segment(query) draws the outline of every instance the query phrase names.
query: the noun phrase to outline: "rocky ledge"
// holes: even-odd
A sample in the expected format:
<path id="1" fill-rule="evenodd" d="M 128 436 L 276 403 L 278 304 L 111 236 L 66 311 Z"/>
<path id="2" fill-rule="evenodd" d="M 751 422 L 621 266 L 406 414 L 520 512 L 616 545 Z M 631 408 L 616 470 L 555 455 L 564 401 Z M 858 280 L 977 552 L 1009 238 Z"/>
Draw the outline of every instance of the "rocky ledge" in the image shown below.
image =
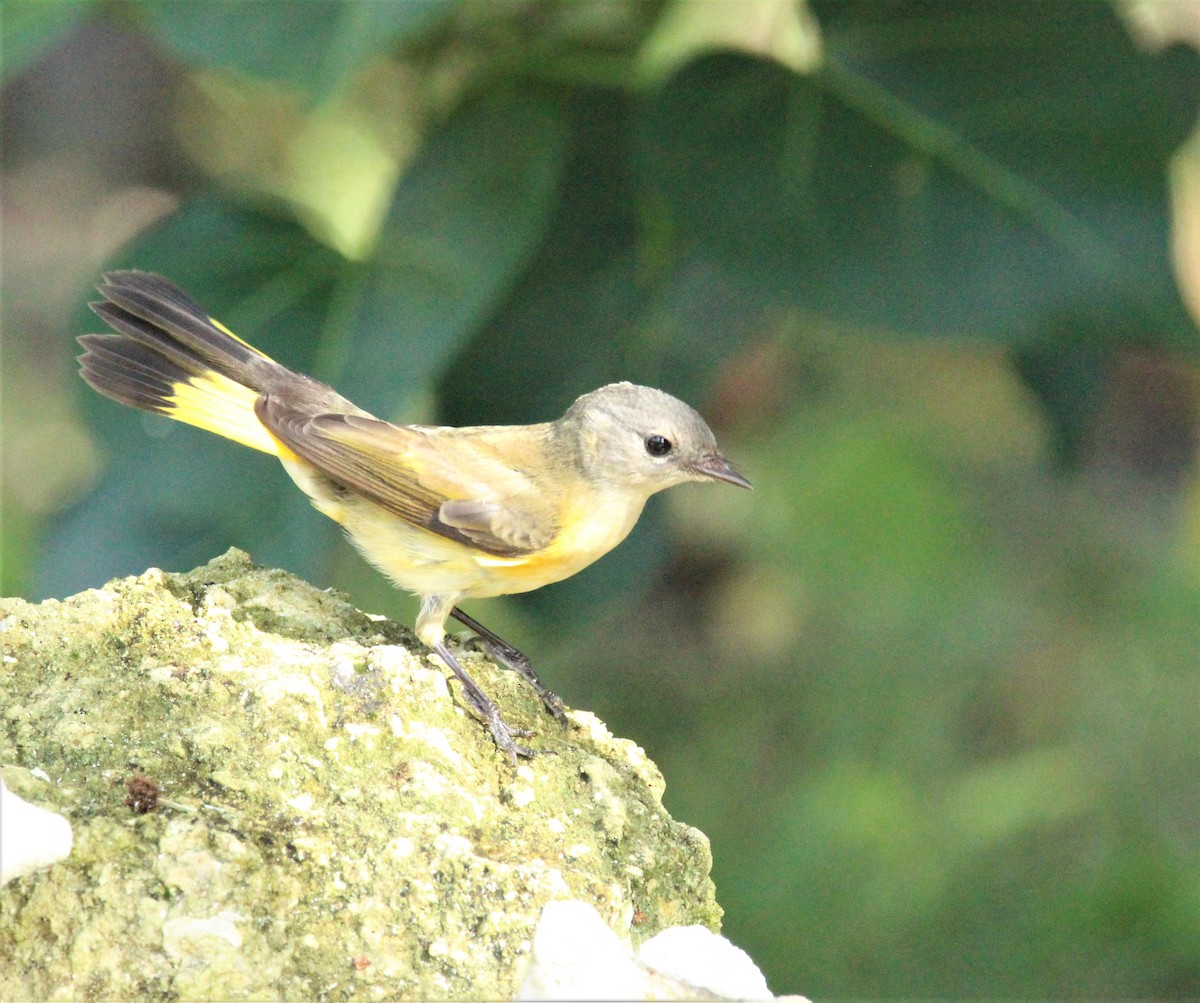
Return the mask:
<path id="1" fill-rule="evenodd" d="M 149 571 L 61 601 L 0 600 L 0 775 L 13 795 L 42 807 L 59 849 L 10 872 L 0 897 L 0 999 L 511 998 L 522 984 L 542 908 L 551 901 L 580 900 L 593 906 L 610 929 L 634 947 L 667 928 L 691 923 L 717 930 L 721 914 L 709 875 L 711 856 L 705 835 L 671 819 L 662 806 L 663 777 L 634 743 L 614 738 L 594 715 L 572 710 L 564 728 L 547 716 L 525 682 L 465 649 L 460 658 L 513 724 L 536 730 L 538 747 L 556 752 L 512 767 L 436 664 L 403 628 L 282 572 L 254 567 L 244 553 L 231 551 L 187 575 Z"/>

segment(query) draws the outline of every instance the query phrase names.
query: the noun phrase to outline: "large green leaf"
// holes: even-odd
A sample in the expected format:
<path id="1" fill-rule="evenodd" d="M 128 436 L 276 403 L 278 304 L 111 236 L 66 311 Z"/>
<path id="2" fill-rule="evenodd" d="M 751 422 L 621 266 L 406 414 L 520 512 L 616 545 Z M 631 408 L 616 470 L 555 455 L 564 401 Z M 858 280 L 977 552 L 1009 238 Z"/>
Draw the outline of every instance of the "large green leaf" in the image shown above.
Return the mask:
<path id="1" fill-rule="evenodd" d="M 523 273 L 545 231 L 561 175 L 565 152 L 562 114 L 556 101 L 537 93 L 500 90 L 466 103 L 429 141 L 401 180 L 380 238 L 348 313 L 347 341 L 331 347 L 326 372 L 338 372 L 339 388 L 363 407 L 388 415 L 412 390 L 424 387 L 452 361 L 464 342 L 482 326 Z"/>
<path id="2" fill-rule="evenodd" d="M 784 301 L 831 322 L 889 334 L 985 339 L 1018 350 L 1021 368 L 1055 420 L 1060 455 L 1070 460 L 1089 421 L 1108 352 L 1130 343 L 1196 352 L 1200 342 L 1178 295 L 1169 258 L 1167 162 L 1194 124 L 1200 67 L 1195 51 L 1176 49 L 1157 56 L 1137 48 L 1109 5 L 1066 1 L 1023 5 L 932 3 L 816 3 L 828 47 L 826 66 L 813 78 L 800 78 L 775 65 L 725 53 L 696 60 L 651 99 L 642 129 L 644 174 L 651 204 L 659 207 L 658 232 L 672 235 L 680 274 L 699 269 L 717 276 L 709 288 L 731 288 L 758 302 Z M 702 323 L 683 327 L 701 343 L 719 332 Z"/>
<path id="3" fill-rule="evenodd" d="M 252 76 L 303 87 L 317 98 L 327 95 L 372 56 L 394 44 L 421 36 L 440 15 L 453 8 L 460 0 L 415 0 L 367 2 L 360 0 L 316 0 L 300 3 L 292 0 L 149 0 L 145 4 L 152 30 L 185 61 L 203 66 L 232 68 Z"/>
<path id="4" fill-rule="evenodd" d="M 645 290 L 636 282 L 637 195 L 627 171 L 628 149 L 625 137 L 629 101 L 616 91 L 578 92 L 566 96 L 570 152 L 542 238 L 519 280 L 506 299 L 492 304 L 493 312 L 441 380 L 438 389 L 444 418 L 451 423 L 516 423 L 545 420 L 562 412 L 575 397 L 603 383 L 630 377 L 624 366 L 629 324 L 643 304 Z"/>
<path id="5" fill-rule="evenodd" d="M 1137 49 L 1108 6 L 1067 1 L 1018 6 L 949 3 L 817 5 L 830 48 L 827 68 L 815 77 L 800 77 L 773 63 L 727 53 L 700 57 L 640 104 L 608 91 L 577 97 L 573 153 L 578 162 L 530 275 L 462 360 L 500 391 L 503 417 L 529 417 L 532 407 L 558 408 L 576 392 L 609 378 L 657 379 L 683 392 L 702 391 L 705 371 L 738 348 L 765 308 L 784 302 L 836 323 L 885 332 L 988 339 L 1006 345 L 1035 345 L 1047 334 L 1109 344 L 1137 341 L 1196 347 L 1195 331 L 1176 293 L 1168 257 L 1166 162 L 1192 126 L 1200 71 L 1196 54 L 1174 51 L 1157 57 Z M 478 405 L 471 382 L 444 387 L 450 416 L 461 419 Z"/>
<path id="6" fill-rule="evenodd" d="M 745 57 L 718 55 L 695 61 L 659 94 L 646 120 L 646 178 L 679 241 L 679 255 L 714 259 L 720 267 L 750 276 L 764 291 L 843 322 L 918 334 L 986 337 L 1009 343 L 1026 341 L 1073 302 L 1105 305 L 1134 319 L 1151 339 L 1197 344 L 1175 292 L 1167 256 L 1166 161 L 1191 128 L 1200 74 L 1194 54 L 1172 53 L 1156 58 L 1136 48 L 1107 5 L 1050 1 L 1036 5 L 888 4 L 817 4 L 830 49 L 826 69 L 811 80 Z"/>

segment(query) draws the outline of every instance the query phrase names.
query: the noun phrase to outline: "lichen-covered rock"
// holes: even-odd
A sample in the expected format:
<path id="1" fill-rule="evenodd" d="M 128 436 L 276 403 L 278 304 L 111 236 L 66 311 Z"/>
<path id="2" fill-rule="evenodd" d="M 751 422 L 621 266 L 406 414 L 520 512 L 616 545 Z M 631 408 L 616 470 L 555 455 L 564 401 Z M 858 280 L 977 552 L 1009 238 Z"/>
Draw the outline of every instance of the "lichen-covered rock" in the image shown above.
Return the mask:
<path id="1" fill-rule="evenodd" d="M 525 682 L 466 651 L 460 655 L 512 724 L 536 730 L 534 745 L 557 752 L 513 767 L 407 631 L 281 572 L 256 568 L 236 550 L 188 574 L 147 573 L 60 601 L 0 600 L 0 762 L 12 787 L 31 774 L 42 779 L 15 792 L 70 819 L 76 841 L 68 860 L 0 888 L 0 998 L 280 999 L 508 998 L 516 992 L 541 906 L 554 899 L 583 899 L 635 944 L 677 923 L 719 927 L 706 838 L 664 812 L 662 777 L 636 745 L 613 738 L 593 715 L 572 711 L 566 729 L 552 721 Z"/>

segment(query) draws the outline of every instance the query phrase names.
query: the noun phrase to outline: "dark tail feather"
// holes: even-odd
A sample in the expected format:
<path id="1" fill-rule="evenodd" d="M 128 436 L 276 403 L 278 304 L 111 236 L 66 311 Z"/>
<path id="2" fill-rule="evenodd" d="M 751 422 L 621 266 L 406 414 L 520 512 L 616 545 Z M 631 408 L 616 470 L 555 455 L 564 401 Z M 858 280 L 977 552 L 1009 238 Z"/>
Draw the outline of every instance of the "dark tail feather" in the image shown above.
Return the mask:
<path id="1" fill-rule="evenodd" d="M 191 374 L 198 374 L 197 363 L 205 370 L 214 370 L 252 389 L 261 389 L 262 378 L 277 369 L 278 364 L 219 325 L 185 292 L 160 276 L 142 271 L 119 271 L 106 274 L 98 289 L 108 302 L 92 303 L 92 309 L 112 326 L 135 341 L 156 351 Z"/>
<path id="2" fill-rule="evenodd" d="M 82 378 L 101 394 L 128 406 L 161 413 L 277 456 L 281 446 L 260 422 L 254 409 L 266 385 L 279 386 L 305 380 L 251 347 L 208 316 L 186 293 L 155 274 L 128 271 L 109 273 L 99 288 L 106 300 L 92 304 L 93 310 L 116 330 L 116 334 L 89 334 L 78 338 L 85 351 L 79 358 Z"/>
<path id="3" fill-rule="evenodd" d="M 177 384 L 185 383 L 198 367 L 184 367 L 162 353 L 123 335 L 88 334 L 77 339 L 86 351 L 79 358 L 82 378 L 101 394 L 128 406 L 165 413 L 169 410 L 167 402 Z"/>

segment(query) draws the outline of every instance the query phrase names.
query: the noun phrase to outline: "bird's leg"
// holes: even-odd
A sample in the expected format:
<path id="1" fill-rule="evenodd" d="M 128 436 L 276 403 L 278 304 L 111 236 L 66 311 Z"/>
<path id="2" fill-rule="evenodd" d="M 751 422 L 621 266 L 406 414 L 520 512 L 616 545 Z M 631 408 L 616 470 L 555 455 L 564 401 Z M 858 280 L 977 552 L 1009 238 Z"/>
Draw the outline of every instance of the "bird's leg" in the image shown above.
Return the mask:
<path id="1" fill-rule="evenodd" d="M 489 655 L 498 660 L 529 682 L 541 699 L 546 709 L 555 719 L 565 723 L 566 718 L 563 701 L 543 684 L 533 669 L 528 657 L 455 606 L 449 611 L 451 616 L 477 635 Z"/>
<path id="2" fill-rule="evenodd" d="M 468 702 L 483 717 L 498 748 L 507 754 L 515 766 L 518 757 L 533 758 L 537 752 L 516 742 L 514 737 L 524 737 L 530 735 L 530 731 L 511 728 L 503 719 L 497 707 L 484 693 L 448 650 L 443 640 L 432 645 L 432 649 L 452 671 L 460 682 Z"/>
<path id="3" fill-rule="evenodd" d="M 416 622 L 417 635 L 451 670 L 461 683 L 464 695 L 472 708 L 483 717 L 498 748 L 507 754 L 515 766 L 518 756 L 532 758 L 537 752 L 516 742 L 515 738 L 529 736 L 532 732 L 512 728 L 503 719 L 497 707 L 474 681 L 451 653 L 445 643 L 444 623 L 458 596 L 454 593 L 421 596 L 421 605 Z"/>

